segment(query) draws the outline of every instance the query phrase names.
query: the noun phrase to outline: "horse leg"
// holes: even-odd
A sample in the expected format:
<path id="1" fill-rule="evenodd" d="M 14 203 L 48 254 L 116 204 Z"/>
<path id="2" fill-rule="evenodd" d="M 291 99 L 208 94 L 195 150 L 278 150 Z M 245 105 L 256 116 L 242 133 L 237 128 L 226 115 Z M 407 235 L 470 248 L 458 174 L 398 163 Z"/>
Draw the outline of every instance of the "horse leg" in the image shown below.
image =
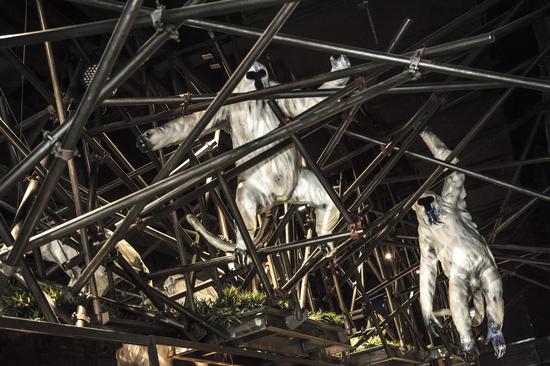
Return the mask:
<path id="1" fill-rule="evenodd" d="M 318 236 L 326 235 L 331 233 L 338 221 L 340 214 L 336 206 L 332 201 L 327 193 L 315 175 L 309 169 L 303 169 L 299 176 L 297 184 L 293 192 L 290 202 L 296 204 L 307 204 L 313 207 L 315 211 L 316 221 L 316 232 Z M 332 256 L 334 247 L 333 242 L 326 243 L 328 247 L 327 256 Z"/>

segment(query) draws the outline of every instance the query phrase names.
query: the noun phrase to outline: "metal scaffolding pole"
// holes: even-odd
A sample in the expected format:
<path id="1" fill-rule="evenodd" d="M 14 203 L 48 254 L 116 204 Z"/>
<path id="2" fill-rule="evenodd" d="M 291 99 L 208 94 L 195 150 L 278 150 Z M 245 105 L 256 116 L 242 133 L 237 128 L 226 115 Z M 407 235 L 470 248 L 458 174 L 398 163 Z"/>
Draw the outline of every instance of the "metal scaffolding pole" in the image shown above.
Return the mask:
<path id="1" fill-rule="evenodd" d="M 98 101 L 99 93 L 110 73 L 133 24 L 142 0 L 132 0 L 127 3 L 107 46 L 92 82 L 88 88 L 73 118 L 73 123 L 69 129 L 61 145 L 53 145 L 58 147 L 56 156 L 43 183 L 40 187 L 35 200 L 22 226 L 21 232 L 7 258 L 5 264 L 7 275 L 13 275 L 17 264 L 23 256 L 28 240 L 33 232 L 39 219 L 49 200 L 50 195 L 65 167 L 67 161 L 73 157 L 75 148 L 83 128 Z"/>
<path id="2" fill-rule="evenodd" d="M 0 36 L 0 48 L 11 48 L 50 41 L 50 42 L 100 34 L 109 33 L 116 29 L 117 19 L 109 19 L 100 21 L 49 29 L 44 31 L 40 31 Z M 230 13 L 267 7 L 282 4 L 291 0 L 221 0 L 213 3 L 202 4 L 187 6 L 166 10 L 162 12 L 161 22 L 168 24 L 176 23 L 184 19 L 194 17 L 206 17 L 226 14 Z M 151 26 L 151 18 L 147 13 L 137 16 L 132 28 L 136 29 Z"/>
<path id="3" fill-rule="evenodd" d="M 60 124 L 65 123 L 65 117 L 63 101 L 61 89 L 59 82 L 55 60 L 52 48 L 50 42 L 45 42 L 44 44 L 54 95 L 57 112 Z M 67 162 L 68 170 L 71 184 L 72 194 L 76 216 L 80 216 L 83 212 L 80 197 L 78 175 L 75 160 L 71 157 Z M 94 315 L 96 319 L 100 318 L 101 312 L 95 278 L 91 278 L 89 283 L 91 293 L 93 297 L 93 303 Z M 87 232 L 85 227 L 79 231 L 82 250 L 84 255 L 85 263 L 88 263 L 90 259 L 90 249 Z M 47 30 L 47 25 L 42 0 L 35 0 L 42 30 Z"/>

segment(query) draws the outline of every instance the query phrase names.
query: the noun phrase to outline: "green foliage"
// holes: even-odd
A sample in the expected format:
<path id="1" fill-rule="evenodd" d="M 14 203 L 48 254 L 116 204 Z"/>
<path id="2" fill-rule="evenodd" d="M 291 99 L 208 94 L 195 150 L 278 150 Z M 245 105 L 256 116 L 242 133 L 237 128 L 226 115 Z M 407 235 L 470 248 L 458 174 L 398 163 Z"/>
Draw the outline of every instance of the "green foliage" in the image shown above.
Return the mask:
<path id="1" fill-rule="evenodd" d="M 205 318 L 211 324 L 220 328 L 226 329 L 241 323 L 240 319 L 246 312 L 263 307 L 267 304 L 267 297 L 265 293 L 253 291 L 241 291 L 234 287 L 223 288 L 221 297 L 215 300 L 198 300 L 196 304 L 197 312 Z M 288 307 L 286 303 L 280 302 L 276 306 L 281 309 L 285 309 Z"/>
<path id="2" fill-rule="evenodd" d="M 343 326 L 344 324 L 343 318 L 339 315 L 333 312 L 316 311 L 308 314 L 309 319 L 320 321 L 333 325 L 338 326 Z"/>
<path id="3" fill-rule="evenodd" d="M 242 291 L 234 287 L 223 288 L 221 297 L 215 300 L 198 300 L 196 303 L 197 312 L 211 324 L 220 328 L 225 329 L 235 326 L 241 323 L 241 319 L 245 313 L 268 305 L 281 310 L 288 310 L 288 303 L 284 301 L 279 301 L 274 305 L 268 303 L 268 299 L 266 294 L 262 292 L 252 291 Z M 310 319 L 316 320 L 339 326 L 343 324 L 342 318 L 338 315 L 332 312 L 327 312 L 320 311 L 309 314 Z"/>
<path id="4" fill-rule="evenodd" d="M 43 316 L 36 302 L 29 291 L 11 283 L 8 283 L 3 291 L 2 295 L 0 297 L 0 315 L 33 319 L 34 320 L 44 320 Z M 43 291 L 54 300 L 60 297 L 61 293 L 60 289 L 50 286 L 42 286 Z"/>
<path id="5" fill-rule="evenodd" d="M 359 343 L 363 340 L 360 336 L 352 337 L 350 341 L 352 347 L 356 347 L 356 351 L 361 351 L 372 348 L 378 347 L 383 345 L 382 341 L 378 335 L 369 338 L 361 343 Z M 399 343 L 391 340 L 387 340 L 387 344 L 391 346 L 399 347 Z"/>

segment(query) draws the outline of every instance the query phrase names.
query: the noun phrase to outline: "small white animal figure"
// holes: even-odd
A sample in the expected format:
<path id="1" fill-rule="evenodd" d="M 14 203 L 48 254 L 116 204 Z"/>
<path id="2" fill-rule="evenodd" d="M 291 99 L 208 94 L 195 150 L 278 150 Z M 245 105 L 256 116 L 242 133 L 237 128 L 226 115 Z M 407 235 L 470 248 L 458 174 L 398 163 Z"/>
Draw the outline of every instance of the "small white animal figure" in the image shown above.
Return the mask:
<path id="1" fill-rule="evenodd" d="M 124 344 L 116 351 L 117 366 L 150 366 L 147 347 L 145 346 L 130 344 Z M 167 277 L 163 285 L 163 293 L 169 296 L 172 296 L 186 290 L 186 285 L 183 275 L 175 275 Z M 173 357 L 175 353 L 186 352 L 185 348 L 177 348 L 172 346 L 158 345 L 157 350 L 160 366 L 173 366 Z M 212 301 L 217 299 L 217 293 L 211 286 L 193 293 L 194 298 L 198 300 L 210 300 Z M 199 362 L 194 362 L 194 366 L 207 366 L 207 363 Z M 183 305 L 185 298 L 181 298 L 176 301 Z M 202 280 L 197 279 L 197 285 L 201 284 Z"/>
<path id="2" fill-rule="evenodd" d="M 435 327 L 442 327 L 433 312 L 433 299 L 438 271 L 437 262 L 439 260 L 445 273 L 449 279 L 449 300 L 452 319 L 460 336 L 464 361 L 471 362 L 477 358 L 478 354 L 471 328 L 482 323 L 486 309 L 488 330 L 487 343 L 492 343 L 497 358 L 502 357 L 507 349 L 502 331 L 504 312 L 502 281 L 493 257 L 484 239 L 466 208 L 464 183 L 465 175 L 455 171 L 446 177 L 441 195 L 431 192 L 425 192 L 413 206 L 418 220 L 418 238 L 421 252 L 420 271 L 420 301 L 424 322 L 431 332 L 437 335 Z M 426 130 L 419 134 L 436 159 L 445 160 L 451 152 L 447 147 L 433 132 Z M 469 310 L 469 299 L 473 302 L 475 313 L 472 319 Z M 451 163 L 456 164 L 459 160 L 455 158 Z M 484 310 L 484 299 L 486 306 Z"/>
<path id="3" fill-rule="evenodd" d="M 70 279 L 68 286 L 71 286 L 81 274 L 81 269 L 77 266 L 68 269 L 65 264 L 71 259 L 75 257 L 79 254 L 75 249 L 68 245 L 64 244 L 59 240 L 56 239 L 40 247 L 41 254 L 44 260 L 58 264 L 62 270 L 66 272 Z M 115 247 L 121 256 L 138 272 L 149 273 L 149 270 L 143 262 L 138 252 L 125 240 L 120 240 Z M 107 291 L 109 285 L 107 275 L 103 266 L 99 266 L 94 275 L 99 296 L 104 295 Z M 106 235 L 110 236 L 113 232 L 105 228 Z M 119 277 L 114 275 L 115 280 Z"/>
<path id="4" fill-rule="evenodd" d="M 338 210 L 314 174 L 302 164 L 302 160 L 294 147 L 289 147 L 252 167 L 238 177 L 238 183 L 236 195 L 236 202 L 250 235 L 254 237 L 257 224 L 257 214 L 269 212 L 274 206 L 285 203 L 310 205 L 315 209 L 317 235 L 325 235 L 331 233 L 339 218 Z M 279 126 L 279 121 L 265 100 L 250 100 L 222 107 L 207 125 L 203 135 L 221 128 L 231 135 L 234 148 L 261 137 Z M 137 147 L 143 152 L 153 151 L 171 145 L 179 144 L 185 140 L 191 130 L 199 121 L 204 112 L 199 112 L 175 119 L 159 127 L 148 130 L 137 139 Z M 236 246 L 223 240 L 207 231 L 197 218 L 188 215 L 188 220 L 211 244 L 227 253 L 234 252 L 239 263 L 247 261 L 246 248 L 240 232 L 237 233 Z M 270 80 L 265 66 L 255 61 L 246 77 L 242 79 L 233 92 L 244 93 L 278 84 Z M 278 104 L 287 116 L 294 117 L 320 102 L 324 97 L 302 98 L 277 100 Z M 335 58 L 331 57 L 332 71 L 348 68 L 350 64 L 346 56 Z M 348 78 L 325 82 L 320 89 L 342 88 L 347 82 Z M 269 145 L 250 154 L 235 163 L 239 165 L 273 146 Z M 329 243 L 329 256 L 332 251 L 332 243 Z"/>

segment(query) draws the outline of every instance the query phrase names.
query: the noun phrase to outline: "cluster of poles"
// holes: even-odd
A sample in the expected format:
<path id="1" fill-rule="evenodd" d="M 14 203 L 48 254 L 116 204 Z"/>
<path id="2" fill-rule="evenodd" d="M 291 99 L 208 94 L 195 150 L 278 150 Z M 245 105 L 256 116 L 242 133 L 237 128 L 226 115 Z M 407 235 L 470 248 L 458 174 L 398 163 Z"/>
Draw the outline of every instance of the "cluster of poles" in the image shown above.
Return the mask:
<path id="1" fill-rule="evenodd" d="M 119 18 L 49 29 L 42 0 L 35 0 L 42 30 L 0 36 L 0 50 L 44 99 L 46 107 L 17 126 L 11 126 L 4 107 L 1 111 L 0 140 L 7 144 L 16 161 L 0 179 L 0 203 L 9 209 L 6 196 L 23 183 L 26 197 L 16 209 L 16 231 L 0 213 L 0 239 L 11 248 L 1 264 L 1 283 L 15 278 L 31 292 L 48 323 L 39 324 L 2 318 L 0 327 L 45 333 L 148 345 L 152 365 L 157 364 L 154 344 L 178 345 L 199 350 L 300 363 L 312 361 L 212 344 L 91 329 L 83 330 L 65 326 L 73 321 L 42 292 L 39 282 L 49 274 L 40 258 L 40 247 L 56 239 L 74 240 L 82 253 L 72 261 L 83 267 L 80 277 L 65 290 L 65 297 L 78 300 L 83 289 L 91 292 L 93 315 L 99 320 L 101 302 L 124 304 L 115 297 L 99 297 L 93 275 L 99 266 L 114 260 L 119 265 L 107 267 L 130 283 L 159 309 L 171 308 L 187 320 L 178 322 L 167 315 L 157 318 L 162 325 L 188 332 L 190 323 L 196 323 L 220 339 L 221 344 L 229 335 L 201 318 L 193 308 L 193 293 L 211 285 L 219 291 L 226 283 L 238 283 L 242 289 L 252 286 L 266 292 L 271 299 L 288 298 L 296 317 L 303 317 L 302 310 L 318 310 L 315 293 L 320 291 L 327 306 L 342 315 L 347 332 L 367 339 L 378 334 L 386 351 L 389 339 L 425 352 L 431 341 L 411 309 L 417 309 L 419 257 L 414 228 L 405 216 L 418 197 L 452 169 L 507 191 L 488 238 L 505 276 L 513 276 L 549 290 L 550 286 L 517 272 L 523 265 L 548 270 L 550 263 L 537 257 L 549 253 L 543 247 L 497 245 L 494 238 L 540 201 L 550 201 L 549 188 L 540 192 L 517 185 L 522 166 L 548 162 L 548 158 L 526 160 L 546 103 L 541 104 L 513 126 L 537 119 L 521 160 L 505 166 L 514 169 L 513 181 L 503 181 L 480 172 L 500 167 L 469 168 L 452 164 L 518 87 L 550 93 L 550 82 L 529 75 L 546 55 L 549 47 L 543 44 L 538 55 L 504 74 L 472 67 L 486 47 L 506 35 L 540 21 L 549 6 L 532 9 L 528 0 L 519 1 L 510 9 L 456 41 L 441 43 L 442 38 L 461 33 L 462 26 L 485 15 L 500 0 L 487 0 L 407 48 L 400 47 L 412 21 L 405 19 L 384 51 L 374 51 L 279 33 L 300 1 L 268 0 L 189 1 L 182 7 L 161 11 L 142 7 L 142 0 L 114 1 L 70 0 L 66 1 L 112 11 Z M 215 206 L 221 233 L 228 238 L 235 229 L 247 232 L 230 187 L 236 176 L 290 145 L 295 146 L 342 214 L 333 234 L 313 237 L 297 206 L 286 205 L 264 247 L 256 249 L 250 237 L 244 237 L 253 264 L 227 272 L 233 257 L 217 256 L 212 247 L 199 251 L 192 232 L 182 226 L 184 216 L 177 213 L 194 202 L 205 212 L 207 196 Z M 157 96 L 151 89 L 144 98 L 116 98 L 112 95 L 166 43 L 187 27 L 207 30 L 228 75 L 227 83 L 215 94 Z M 217 141 L 210 141 L 197 149 L 196 141 L 214 114 L 224 105 L 252 99 L 272 99 L 327 96 L 322 102 L 275 130 L 238 148 L 216 153 Z M 347 69 L 318 75 L 243 94 L 232 94 L 236 85 L 271 43 L 336 54 L 344 54 L 363 62 Z M 458 143 L 446 162 L 408 150 L 435 114 L 484 89 L 495 89 L 499 96 Z M 135 132 L 141 126 L 180 116 L 185 101 L 187 113 L 205 111 L 199 122 L 182 144 L 169 154 L 147 154 L 151 161 L 136 169 L 107 135 L 114 131 L 128 129 Z M 67 91 L 61 90 L 51 42 L 111 33 L 94 77 L 69 117 L 66 108 Z M 362 105 L 381 94 L 430 94 L 418 111 L 386 141 L 348 130 Z M 145 258 L 164 244 L 177 256 L 179 265 L 155 271 L 143 278 L 120 256 L 113 258 L 114 246 L 132 230 L 140 230 L 158 240 L 141 255 Z M 388 175 L 404 156 L 431 164 L 435 168 L 429 176 L 408 178 L 422 182 L 419 188 L 404 199 L 397 199 L 388 188 L 393 206 L 377 210 L 373 199 L 375 190 L 388 185 Z M 276 6 L 281 7 L 264 31 L 205 19 L 212 16 Z M 34 44 L 44 44 L 53 90 L 49 90 L 9 49 Z M 256 40 L 235 70 L 231 70 L 213 32 Z M 347 168 L 346 161 L 380 147 L 380 151 L 349 185 L 334 188 L 326 176 Z M 148 105 L 149 115 L 91 126 L 87 124 L 97 107 L 123 108 Z M 132 29 L 152 27 L 151 12 L 161 16 L 154 33 L 123 66 L 116 63 Z M 157 281 L 183 273 L 187 291 L 176 296 L 188 299 L 185 307 L 150 285 L 149 280 Z M 32 148 L 15 131 L 25 131 L 53 115 L 59 124 Z M 310 156 L 302 139 L 323 128 L 332 135 L 319 157 Z M 364 147 L 330 163 L 330 158 L 344 136 L 362 142 Z M 91 228 L 108 221 L 118 223 L 113 233 L 98 246 L 91 245 Z M 342 90 L 299 90 L 349 76 L 352 81 Z M 530 199 L 514 213 L 505 217 L 505 208 L 513 192 Z M 331 260 L 314 250 L 320 243 L 337 242 L 337 253 Z M 102 187 L 97 186 L 99 168 L 108 167 L 117 178 Z M 438 280 L 438 307 L 448 308 L 443 277 Z M 445 81 L 408 83 L 431 73 L 446 75 Z M 80 175 L 75 161 L 75 150 L 81 142 L 85 169 Z M 122 186 L 132 192 L 110 202 L 104 197 Z M 236 161 L 266 146 L 270 148 L 235 168 Z M 451 351 L 457 336 L 451 331 L 440 340 Z M 195 285 L 197 272 L 207 272 L 211 279 Z M 374 276 L 378 284 L 369 288 L 367 276 Z M 308 279 L 311 272 L 320 274 L 318 283 Z M 155 113 L 155 105 L 174 106 Z M 156 172 L 150 184 L 141 177 Z M 455 91 L 467 91 L 461 98 L 453 98 Z M 521 255 L 504 255 L 501 251 L 518 251 Z M 35 260 L 33 266 L 25 256 L 31 252 Z M 87 186 L 78 180 L 87 175 Z"/>

